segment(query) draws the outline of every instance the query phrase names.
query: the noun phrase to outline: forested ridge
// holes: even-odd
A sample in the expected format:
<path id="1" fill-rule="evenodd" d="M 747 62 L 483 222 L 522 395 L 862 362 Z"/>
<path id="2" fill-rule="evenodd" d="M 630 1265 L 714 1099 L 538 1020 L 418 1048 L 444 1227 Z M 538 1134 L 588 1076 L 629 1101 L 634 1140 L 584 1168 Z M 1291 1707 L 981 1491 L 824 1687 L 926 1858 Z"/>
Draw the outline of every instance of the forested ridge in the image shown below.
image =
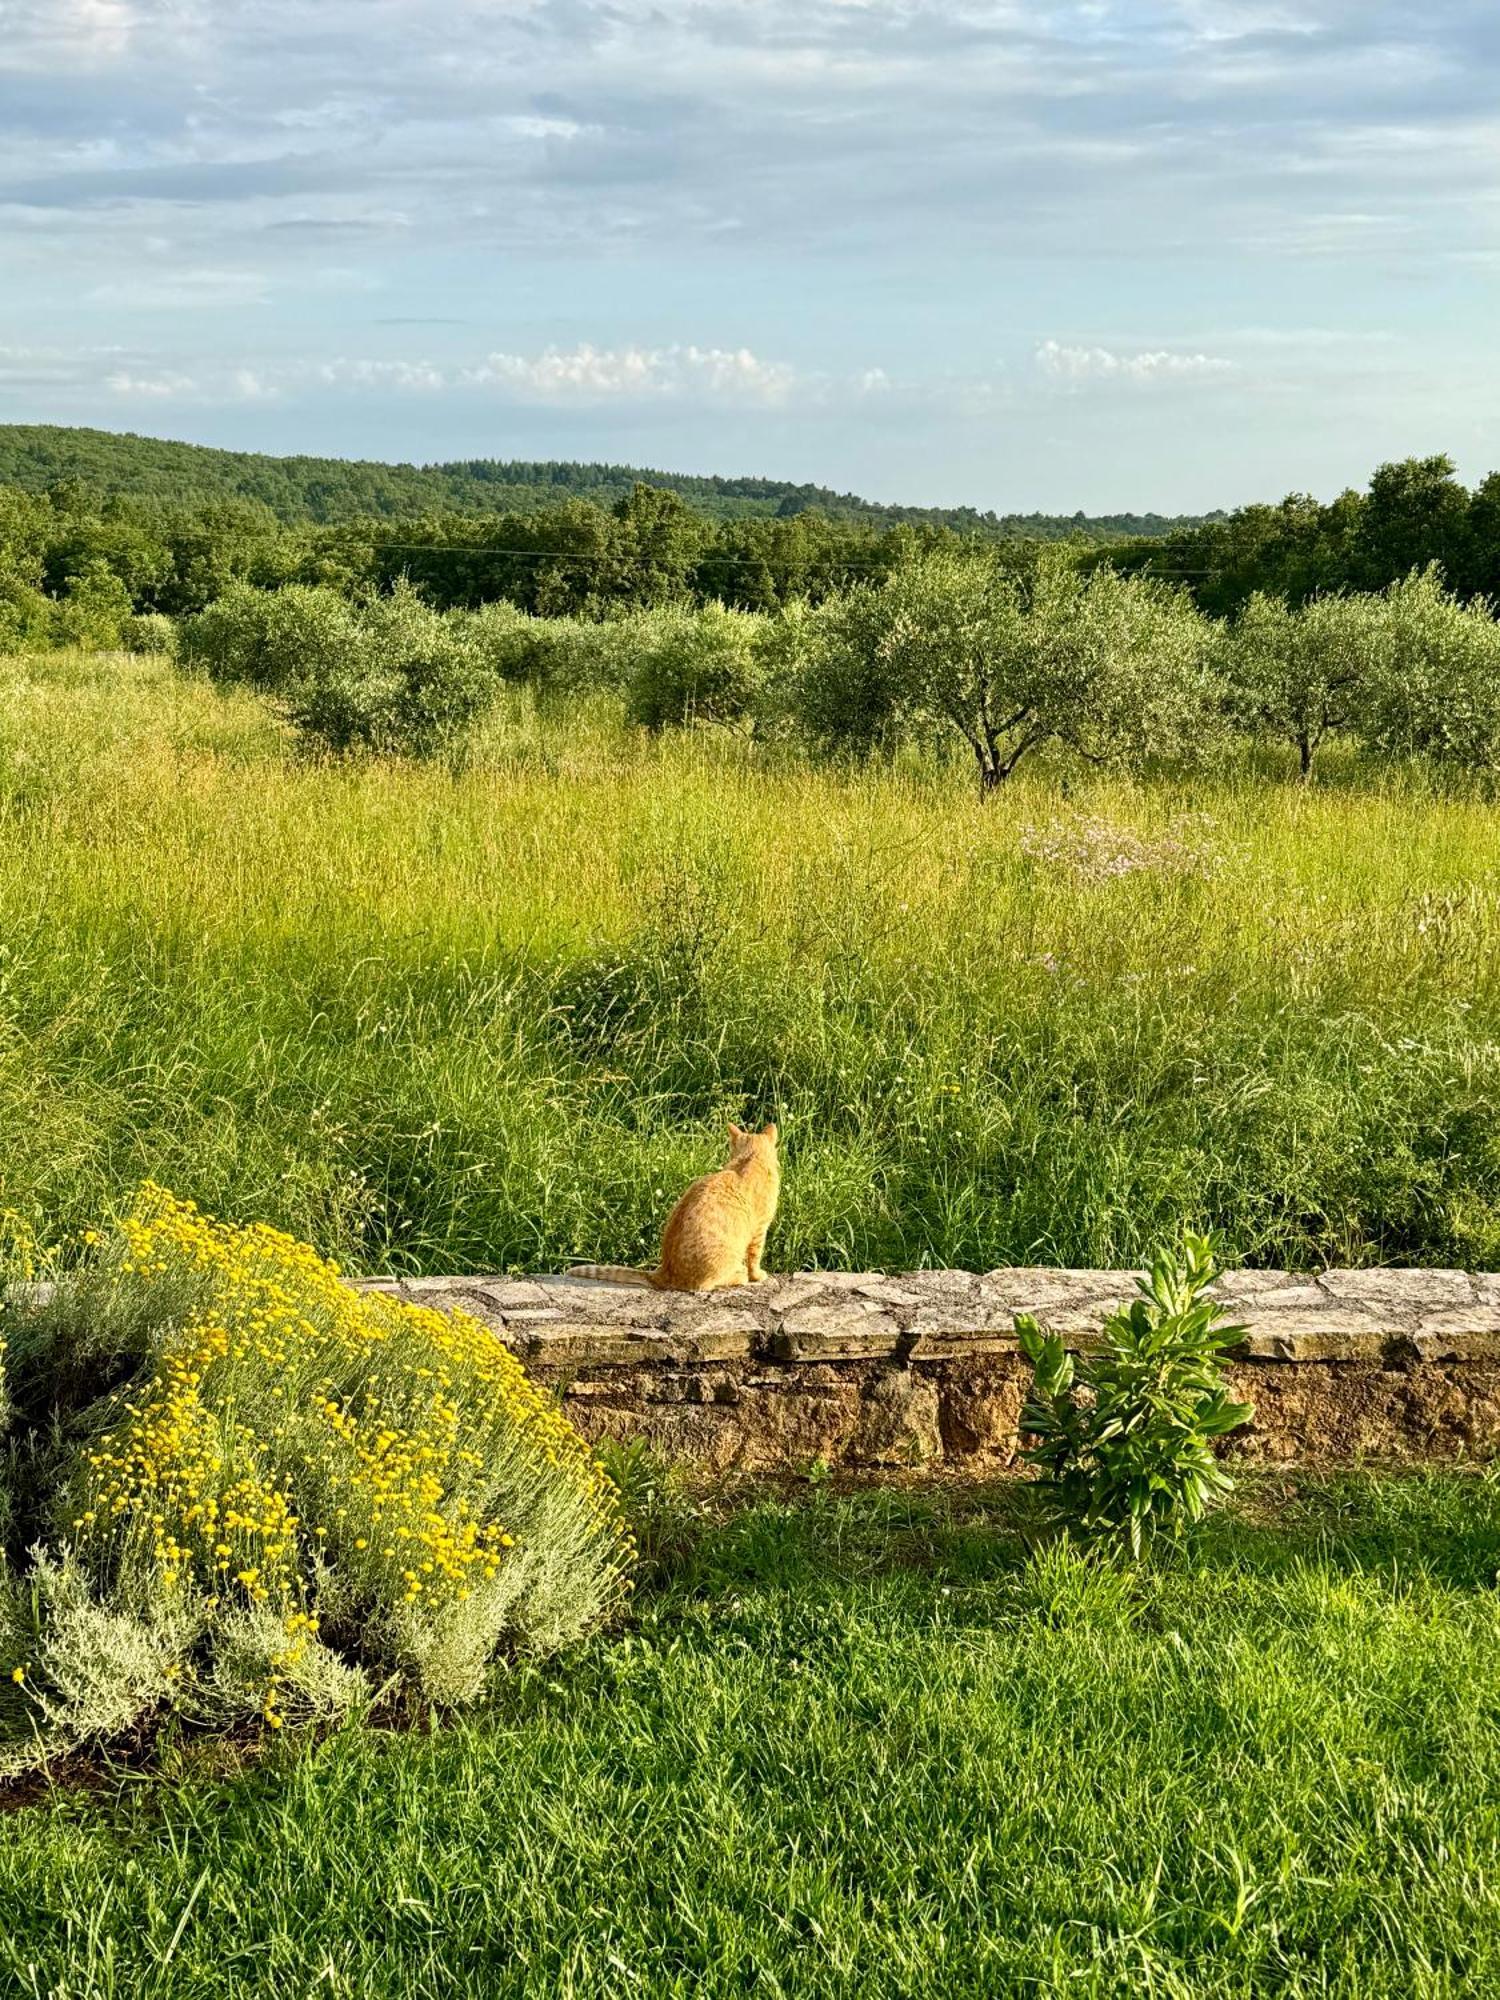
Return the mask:
<path id="1" fill-rule="evenodd" d="M 65 480 L 82 482 L 101 494 L 144 497 L 176 502 L 237 500 L 258 503 L 284 522 L 346 523 L 367 518 L 401 520 L 431 512 L 489 515 L 582 499 L 607 509 L 628 496 L 638 482 L 677 493 L 700 515 L 719 520 L 819 512 L 831 519 L 885 526 L 903 523 L 949 528 L 963 533 L 1039 540 L 1151 536 L 1192 525 L 1199 517 L 1142 512 L 1105 515 L 999 514 L 970 507 L 933 508 L 878 503 L 822 486 L 756 477 L 697 476 L 607 463 L 473 459 L 423 465 L 233 451 L 130 434 L 52 425 L 0 425 L 0 481 L 38 494 Z"/>

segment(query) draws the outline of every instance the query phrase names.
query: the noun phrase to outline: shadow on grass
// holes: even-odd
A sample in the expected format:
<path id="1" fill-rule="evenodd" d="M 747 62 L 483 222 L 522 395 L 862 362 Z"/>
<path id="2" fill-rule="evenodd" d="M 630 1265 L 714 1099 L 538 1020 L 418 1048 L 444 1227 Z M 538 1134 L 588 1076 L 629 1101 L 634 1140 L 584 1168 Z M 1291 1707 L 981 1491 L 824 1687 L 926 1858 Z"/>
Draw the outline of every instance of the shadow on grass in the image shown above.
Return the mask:
<path id="1" fill-rule="evenodd" d="M 915 1488 L 874 1486 L 747 1492 L 676 1543 L 673 1559 L 646 1583 L 644 1602 L 711 1598 L 753 1587 L 817 1594 L 902 1573 L 915 1573 L 938 1585 L 973 1585 L 1018 1570 L 1059 1533 L 1041 1485 L 1009 1478 L 988 1487 Z M 1500 1471 L 1494 1470 L 1246 1472 L 1233 1504 L 1211 1518 L 1183 1546 L 1159 1549 L 1153 1560 L 1182 1572 L 1232 1570 L 1270 1579 L 1313 1564 L 1334 1574 L 1388 1577 L 1394 1585 L 1419 1576 L 1452 1589 L 1492 1588 L 1500 1577 Z"/>
<path id="2" fill-rule="evenodd" d="M 1021 1639 L 1058 1626 L 1147 1635 L 1174 1625 L 1279 1622 L 1314 1628 L 1326 1614 L 1328 1586 L 1355 1579 L 1369 1602 L 1383 1597 L 1491 1591 L 1500 1580 L 1500 1471 L 1243 1472 L 1236 1499 L 1183 1546 L 1159 1552 L 1139 1567 L 1113 1561 L 1105 1548 L 1063 1543 L 1040 1485 L 1013 1477 L 986 1487 L 816 1484 L 738 1489 L 695 1501 L 669 1478 L 648 1486 L 657 1521 L 641 1520 L 643 1544 L 657 1552 L 626 1621 L 552 1660 L 517 1662 L 494 1677 L 492 1699 L 454 1722 L 409 1711 L 331 1733 L 301 1732 L 273 1744 L 170 1727 L 0 1788 L 0 1808 L 39 1803 L 53 1790 L 89 1792 L 91 1810 L 111 1803 L 156 1812 L 175 1789 L 209 1784 L 227 1798 L 266 1799 L 293 1772 L 337 1755 L 344 1736 L 428 1730 L 461 1739 L 468 1729 L 571 1728 L 699 1659 L 728 1674 L 810 1666 L 839 1678 L 842 1660 L 872 1639 L 906 1646 L 988 1631 Z"/>

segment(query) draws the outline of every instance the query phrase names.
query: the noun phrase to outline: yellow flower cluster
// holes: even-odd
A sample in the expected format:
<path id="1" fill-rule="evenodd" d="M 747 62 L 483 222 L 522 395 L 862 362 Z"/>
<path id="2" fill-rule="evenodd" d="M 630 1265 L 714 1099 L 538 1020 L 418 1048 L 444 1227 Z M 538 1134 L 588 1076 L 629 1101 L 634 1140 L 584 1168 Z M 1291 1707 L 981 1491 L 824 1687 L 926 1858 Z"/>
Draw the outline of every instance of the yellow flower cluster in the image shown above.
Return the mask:
<path id="1" fill-rule="evenodd" d="M 604 1538 L 612 1570 L 623 1576 L 634 1550 L 612 1484 L 555 1402 L 535 1387 L 501 1341 L 477 1320 L 353 1290 L 311 1248 L 269 1227 L 219 1225 L 159 1188 L 146 1187 L 113 1248 L 123 1282 L 189 1284 L 192 1306 L 166 1335 L 146 1376 L 120 1397 L 119 1417 L 88 1453 L 85 1496 L 72 1525 L 80 1538 L 136 1539 L 169 1589 L 190 1578 L 214 1605 L 268 1606 L 283 1619 L 289 1645 L 273 1666 L 290 1666 L 318 1624 L 311 1610 L 320 1569 L 333 1568 L 354 1584 L 354 1600 L 436 1612 L 495 1578 L 517 1539 L 493 1506 L 503 1494 L 561 1481 L 579 1511 L 587 1539 Z M 268 1725 L 280 1726 L 274 1675 L 264 1708 Z"/>

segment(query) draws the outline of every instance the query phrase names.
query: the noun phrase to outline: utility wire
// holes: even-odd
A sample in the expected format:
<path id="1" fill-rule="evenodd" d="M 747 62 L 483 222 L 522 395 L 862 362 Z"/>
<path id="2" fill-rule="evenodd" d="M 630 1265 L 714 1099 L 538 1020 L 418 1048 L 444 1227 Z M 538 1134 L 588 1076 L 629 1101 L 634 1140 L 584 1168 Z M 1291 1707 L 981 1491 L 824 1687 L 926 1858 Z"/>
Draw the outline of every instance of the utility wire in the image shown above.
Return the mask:
<path id="1" fill-rule="evenodd" d="M 658 568 L 676 564 L 677 558 L 644 554 L 615 554 L 605 551 L 570 551 L 475 544 L 377 542 L 365 537 L 349 536 L 345 542 L 378 553 L 408 553 L 531 558 L 559 563 L 601 563 L 623 568 Z M 690 559 L 685 566 L 690 569 L 718 566 L 762 568 L 777 572 L 814 569 L 887 568 L 892 564 L 890 556 L 825 556 L 793 557 L 739 556 L 710 552 Z M 1208 568 L 1163 570 L 1154 568 L 1141 572 L 1164 579 L 1208 576 L 1218 573 Z M 1004 549 L 1010 543 L 965 544 L 964 553 L 978 556 Z M 1067 547 L 1065 541 L 1037 544 L 1046 547 Z M 214 539 L 205 535 L 206 544 Z"/>

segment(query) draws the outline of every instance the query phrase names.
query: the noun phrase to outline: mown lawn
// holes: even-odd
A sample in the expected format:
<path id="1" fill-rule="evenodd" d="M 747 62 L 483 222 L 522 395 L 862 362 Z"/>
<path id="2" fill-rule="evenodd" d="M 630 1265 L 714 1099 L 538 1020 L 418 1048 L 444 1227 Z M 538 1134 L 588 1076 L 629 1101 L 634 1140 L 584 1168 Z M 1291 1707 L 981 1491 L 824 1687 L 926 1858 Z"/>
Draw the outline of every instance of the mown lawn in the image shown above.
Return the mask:
<path id="1" fill-rule="evenodd" d="M 1500 1479 L 1451 1474 L 1302 1483 L 1261 1479 L 1188 1559 L 1126 1574 L 1034 1539 L 1033 1494 L 1015 1485 L 984 1495 L 867 1491 L 759 1498 L 700 1527 L 640 1595 L 633 1624 L 568 1657 L 510 1673 L 474 1719 L 419 1736 L 352 1730 L 224 1777 L 204 1770 L 205 1747 L 185 1739 L 159 1753 L 159 1770 L 48 1798 L 0 1822 L 0 1988 L 27 1996 L 558 1995 L 1483 1995 L 1500 1990 Z"/>

